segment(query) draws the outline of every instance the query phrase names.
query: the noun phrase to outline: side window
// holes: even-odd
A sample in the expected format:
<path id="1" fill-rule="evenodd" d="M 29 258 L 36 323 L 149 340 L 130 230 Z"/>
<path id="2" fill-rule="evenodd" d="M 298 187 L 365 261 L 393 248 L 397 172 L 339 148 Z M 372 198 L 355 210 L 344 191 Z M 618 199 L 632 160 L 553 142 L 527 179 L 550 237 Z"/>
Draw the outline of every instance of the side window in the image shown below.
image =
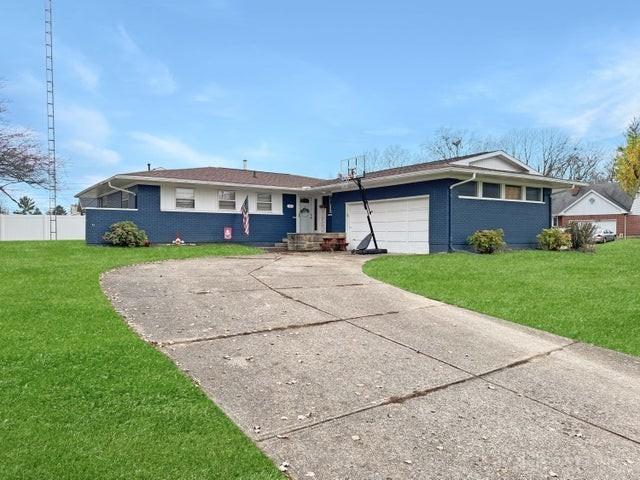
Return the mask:
<path id="1" fill-rule="evenodd" d="M 184 188 L 176 188 L 176 208 L 191 209 L 195 209 L 195 194 L 194 189 Z"/>
<path id="2" fill-rule="evenodd" d="M 478 185 L 476 181 L 472 181 L 461 185 L 457 187 L 459 197 L 460 196 L 478 197 Z"/>
<path id="3" fill-rule="evenodd" d="M 505 199 L 512 200 L 522 200 L 522 188 L 521 186 L 511 185 L 505 185 Z"/>
<path id="4" fill-rule="evenodd" d="M 542 201 L 542 189 L 537 187 L 526 187 L 526 200 L 531 201 Z"/>
<path id="5" fill-rule="evenodd" d="M 219 209 L 224 210 L 236 210 L 236 198 L 235 191 L 218 191 L 218 203 Z"/>
<path id="6" fill-rule="evenodd" d="M 272 195 L 269 193 L 257 193 L 257 211 L 272 211 Z"/>
<path id="7" fill-rule="evenodd" d="M 488 198 L 501 199 L 501 184 L 482 182 L 482 198 Z"/>
<path id="8" fill-rule="evenodd" d="M 121 208 L 129 208 L 129 194 L 125 192 L 121 192 L 122 196 L 121 203 Z"/>

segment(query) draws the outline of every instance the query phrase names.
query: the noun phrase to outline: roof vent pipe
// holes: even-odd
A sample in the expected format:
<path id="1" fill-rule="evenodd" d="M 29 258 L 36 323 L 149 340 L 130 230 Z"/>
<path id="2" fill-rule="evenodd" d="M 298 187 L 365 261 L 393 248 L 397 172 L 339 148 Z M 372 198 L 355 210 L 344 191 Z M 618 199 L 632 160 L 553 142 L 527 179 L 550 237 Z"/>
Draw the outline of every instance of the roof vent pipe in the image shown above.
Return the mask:
<path id="1" fill-rule="evenodd" d="M 248 161 L 245 159 L 243 159 L 243 170 L 247 170 L 248 166 Z"/>

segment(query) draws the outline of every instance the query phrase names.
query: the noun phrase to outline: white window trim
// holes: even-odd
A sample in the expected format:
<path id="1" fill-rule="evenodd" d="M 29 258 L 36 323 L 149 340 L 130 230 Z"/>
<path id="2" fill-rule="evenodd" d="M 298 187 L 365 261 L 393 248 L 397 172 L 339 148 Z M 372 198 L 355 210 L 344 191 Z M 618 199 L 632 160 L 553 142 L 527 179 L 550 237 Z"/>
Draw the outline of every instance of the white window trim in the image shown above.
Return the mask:
<path id="1" fill-rule="evenodd" d="M 221 212 L 234 212 L 239 209 L 237 204 L 238 200 L 238 190 L 233 190 L 219 189 L 216 194 L 217 200 L 217 210 Z M 231 200 L 221 200 L 220 196 L 222 192 L 234 192 L 234 208 L 223 208 L 219 205 L 221 201 L 226 201 L 231 202 Z"/>
<path id="2" fill-rule="evenodd" d="M 177 211 L 184 211 L 191 212 L 196 210 L 196 192 L 195 188 L 187 187 L 175 187 L 174 192 L 174 206 Z M 193 197 L 193 207 L 178 207 L 177 204 L 178 200 L 183 199 L 178 197 L 178 190 L 191 190 Z M 190 200 L 192 199 L 187 199 Z"/>
<path id="3" fill-rule="evenodd" d="M 273 212 L 273 204 L 274 200 L 273 195 L 271 192 L 256 192 L 256 212 L 258 212 L 264 214 L 269 214 Z M 261 194 L 265 195 L 269 195 L 269 202 L 262 202 L 259 199 L 259 195 L 262 195 Z M 268 203 L 271 207 L 267 210 L 260 210 L 258 207 L 259 204 L 266 204 Z"/>
<path id="4" fill-rule="evenodd" d="M 545 200 L 538 201 L 526 200 L 526 188 L 536 188 L 540 190 L 541 197 L 544 198 L 544 194 L 543 187 L 540 187 L 523 184 L 511 183 L 502 183 L 491 181 L 484 182 L 482 181 L 477 181 L 477 196 L 473 196 L 459 195 L 458 198 L 463 199 L 471 200 L 494 201 L 537 204 L 545 204 Z M 483 183 L 500 184 L 500 198 L 491 198 L 482 196 L 483 188 Z M 506 185 L 521 187 L 521 199 L 505 199 Z"/>
<path id="5" fill-rule="evenodd" d="M 175 184 L 171 185 L 160 185 L 161 189 L 160 211 L 165 212 L 217 214 L 229 214 L 240 213 L 240 207 L 246 196 L 249 196 L 249 211 L 251 215 L 268 215 L 279 216 L 288 214 L 287 210 L 283 203 L 283 194 L 278 191 L 250 190 L 248 189 L 239 190 L 223 189 L 204 189 L 197 185 L 185 184 Z M 194 190 L 196 206 L 194 209 L 188 208 L 175 208 L 175 188 L 191 188 Z M 219 190 L 232 191 L 236 193 L 235 209 L 219 209 L 218 199 L 217 195 Z M 272 211 L 257 211 L 257 193 L 267 193 L 271 194 L 272 202 Z"/>

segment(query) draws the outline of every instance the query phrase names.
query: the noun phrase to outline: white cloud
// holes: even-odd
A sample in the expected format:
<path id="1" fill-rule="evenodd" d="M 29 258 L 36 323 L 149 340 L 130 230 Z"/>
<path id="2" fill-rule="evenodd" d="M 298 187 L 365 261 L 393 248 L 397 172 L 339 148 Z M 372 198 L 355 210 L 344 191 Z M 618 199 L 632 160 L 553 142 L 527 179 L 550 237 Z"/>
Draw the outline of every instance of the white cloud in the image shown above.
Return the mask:
<path id="1" fill-rule="evenodd" d="M 103 113 L 97 110 L 75 105 L 65 105 L 58 109 L 57 117 L 61 127 L 58 132 L 63 132 L 67 140 L 61 143 L 63 150 L 63 155 L 69 158 L 75 163 L 76 159 L 83 159 L 87 161 L 110 165 L 120 162 L 121 158 L 120 154 L 107 146 L 112 133 L 111 125 Z"/>
<path id="2" fill-rule="evenodd" d="M 97 162 L 103 164 L 111 165 L 119 163 L 121 159 L 120 154 L 111 149 L 102 147 L 86 142 L 79 140 L 72 140 L 65 145 L 70 152 L 71 155 L 79 155 L 88 160 Z"/>
<path id="3" fill-rule="evenodd" d="M 227 98 L 230 94 L 228 92 L 216 83 L 210 83 L 197 93 L 193 97 L 193 101 L 200 103 L 209 103 L 223 99 Z"/>
<path id="4" fill-rule="evenodd" d="M 250 159 L 255 158 L 260 159 L 271 158 L 275 156 L 273 151 L 269 146 L 267 142 L 263 141 L 256 147 L 251 147 L 244 149 L 241 153 L 243 157 Z"/>
<path id="5" fill-rule="evenodd" d="M 161 61 L 146 54 L 127 31 L 123 25 L 119 25 L 117 39 L 123 51 L 125 59 L 132 67 L 140 79 L 150 88 L 152 92 L 161 95 L 167 95 L 173 93 L 177 90 L 177 84 L 169 67 Z"/>
<path id="6" fill-rule="evenodd" d="M 85 62 L 78 58 L 73 58 L 69 60 L 71 71 L 80 82 L 84 88 L 90 91 L 95 91 L 98 86 L 100 78 L 99 70 L 95 67 Z"/>
<path id="7" fill-rule="evenodd" d="M 90 143 L 97 144 L 101 144 L 105 142 L 111 133 L 111 128 L 107 119 L 100 111 L 76 105 L 63 105 L 57 109 L 57 118 L 64 130 L 71 137 Z"/>
<path id="8" fill-rule="evenodd" d="M 405 136 L 410 134 L 414 131 L 410 128 L 399 126 L 391 126 L 387 127 L 383 127 L 366 130 L 363 132 L 368 135 L 377 136 L 400 137 Z"/>
<path id="9" fill-rule="evenodd" d="M 536 89 L 515 101 L 515 110 L 531 115 L 540 125 L 567 129 L 576 138 L 588 137 L 600 139 L 619 134 L 623 131 L 631 119 L 640 111 L 640 50 L 635 44 L 614 47 L 599 59 L 596 67 L 586 71 L 574 71 L 571 79 L 556 82 L 545 88 Z"/>
<path id="10" fill-rule="evenodd" d="M 202 166 L 219 166 L 228 163 L 227 159 L 223 157 L 201 152 L 192 147 L 181 140 L 173 137 L 163 137 L 144 132 L 130 132 L 130 137 L 138 142 L 151 153 L 160 156 L 162 160 L 173 162 L 178 164 L 183 163 Z"/>

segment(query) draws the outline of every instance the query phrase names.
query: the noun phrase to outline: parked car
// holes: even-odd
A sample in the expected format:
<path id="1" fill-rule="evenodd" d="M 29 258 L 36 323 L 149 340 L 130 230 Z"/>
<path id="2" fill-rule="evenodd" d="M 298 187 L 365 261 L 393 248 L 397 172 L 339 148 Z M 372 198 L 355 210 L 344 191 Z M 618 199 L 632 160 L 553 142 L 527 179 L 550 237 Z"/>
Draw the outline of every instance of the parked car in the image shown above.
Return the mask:
<path id="1" fill-rule="evenodd" d="M 597 230 L 594 236 L 594 239 L 596 243 L 605 243 L 607 242 L 616 240 L 616 234 L 612 231 L 607 229 Z"/>

